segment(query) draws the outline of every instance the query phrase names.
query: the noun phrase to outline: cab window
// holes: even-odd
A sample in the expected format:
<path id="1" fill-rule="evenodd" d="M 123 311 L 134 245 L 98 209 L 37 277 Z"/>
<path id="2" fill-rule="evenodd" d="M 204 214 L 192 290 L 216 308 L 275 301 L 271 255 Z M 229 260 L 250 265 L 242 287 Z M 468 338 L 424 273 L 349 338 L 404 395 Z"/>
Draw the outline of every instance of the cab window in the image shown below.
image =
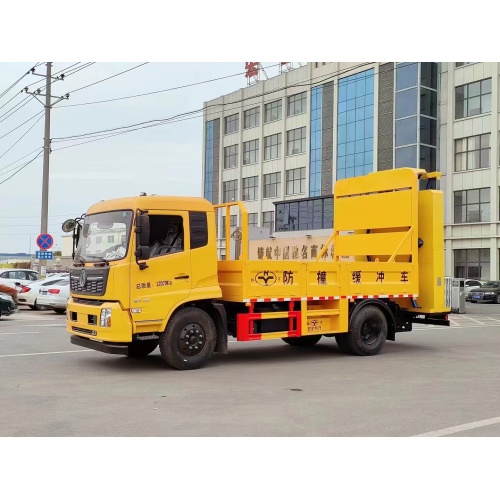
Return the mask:
<path id="1" fill-rule="evenodd" d="M 149 241 L 150 253 L 150 258 L 168 255 L 184 251 L 184 230 L 183 219 L 181 216 L 161 215 L 149 215 L 150 229 L 150 237 Z"/>

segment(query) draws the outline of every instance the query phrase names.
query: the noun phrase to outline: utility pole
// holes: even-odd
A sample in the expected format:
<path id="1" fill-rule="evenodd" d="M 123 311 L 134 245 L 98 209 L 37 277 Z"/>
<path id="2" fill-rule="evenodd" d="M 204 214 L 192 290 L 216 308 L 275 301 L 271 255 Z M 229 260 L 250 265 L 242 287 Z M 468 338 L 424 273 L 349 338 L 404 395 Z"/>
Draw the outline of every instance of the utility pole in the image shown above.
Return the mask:
<path id="1" fill-rule="evenodd" d="M 29 92 L 28 87 L 24 89 L 26 93 L 32 95 L 44 106 L 45 112 L 44 144 L 43 149 L 43 167 L 42 190 L 41 225 L 41 233 L 48 233 L 48 211 L 49 189 L 49 181 L 50 145 L 51 140 L 50 135 L 51 111 L 52 107 L 63 99 L 69 99 L 69 94 L 57 98 L 57 101 L 53 102 L 51 92 L 52 80 L 64 80 L 64 73 L 56 77 L 52 77 L 52 62 L 46 62 L 46 75 L 36 73 L 34 68 L 30 71 L 33 75 L 45 77 L 45 94 L 41 94 L 41 89 L 38 89 L 34 92 Z M 46 260 L 40 260 L 40 268 L 46 268 Z M 45 96 L 45 104 L 37 97 Z"/>

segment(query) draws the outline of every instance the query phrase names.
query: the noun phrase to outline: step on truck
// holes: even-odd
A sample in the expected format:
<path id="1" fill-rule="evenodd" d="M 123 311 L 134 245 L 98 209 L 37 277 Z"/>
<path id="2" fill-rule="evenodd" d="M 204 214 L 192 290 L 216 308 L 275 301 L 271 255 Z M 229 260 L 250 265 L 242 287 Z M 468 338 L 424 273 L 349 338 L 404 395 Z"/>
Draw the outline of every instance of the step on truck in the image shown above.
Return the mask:
<path id="1" fill-rule="evenodd" d="M 312 346 L 323 337 L 334 337 L 341 352 L 361 356 L 378 354 L 387 340 L 395 342 L 396 332 L 410 332 L 414 323 L 449 326 L 448 310 L 445 306 L 443 192 L 434 188 L 441 174 L 418 169 L 400 168 L 337 181 L 334 187 L 334 222 L 331 236 L 315 261 L 248 259 L 248 213 L 242 202 L 214 205 L 202 198 L 143 195 L 98 202 L 79 218 L 65 221 L 63 231 L 73 233 L 73 263 L 70 270 L 71 297 L 67 305 L 67 328 L 72 344 L 106 353 L 137 357 L 147 356 L 158 347 L 166 364 L 177 369 L 196 369 L 206 364 L 214 353 L 228 353 L 228 336 L 242 342 L 279 339 L 293 347 Z M 225 229 L 225 256 L 220 259 L 217 245 L 216 220 L 219 209 L 224 212 L 226 221 L 234 210 L 240 211 L 240 227 L 236 246 L 227 223 Z M 322 253 L 333 244 L 333 260 L 326 261 Z"/>

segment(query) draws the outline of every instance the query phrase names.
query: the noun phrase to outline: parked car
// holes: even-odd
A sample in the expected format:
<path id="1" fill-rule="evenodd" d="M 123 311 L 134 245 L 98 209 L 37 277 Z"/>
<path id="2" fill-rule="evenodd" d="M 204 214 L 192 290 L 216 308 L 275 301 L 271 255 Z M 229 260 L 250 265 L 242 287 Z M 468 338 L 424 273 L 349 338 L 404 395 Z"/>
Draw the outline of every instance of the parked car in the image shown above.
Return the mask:
<path id="1" fill-rule="evenodd" d="M 13 298 L 8 294 L 0 292 L 0 317 L 5 316 L 9 316 L 17 311 L 18 307 Z"/>
<path id="2" fill-rule="evenodd" d="M 466 300 L 470 300 L 469 297 L 471 290 L 482 286 L 484 282 L 482 281 L 477 280 L 473 279 L 467 279 L 465 282 L 465 292 Z"/>
<path id="3" fill-rule="evenodd" d="M 16 304 L 17 302 L 18 294 L 17 290 L 14 285 L 11 286 L 0 283 L 0 293 L 2 293 L 8 295 L 13 299 Z"/>
<path id="4" fill-rule="evenodd" d="M 33 309 L 40 310 L 47 309 L 47 307 L 39 305 L 37 301 L 39 294 L 40 288 L 45 286 L 46 287 L 60 283 L 62 281 L 70 275 L 67 273 L 58 275 L 54 275 L 41 280 L 35 281 L 27 285 L 22 285 L 18 295 L 18 303 L 21 305 L 26 305 Z"/>
<path id="5" fill-rule="evenodd" d="M 481 302 L 490 302 L 500 304 L 500 281 L 489 281 L 484 283 L 478 288 L 473 288 L 469 293 L 469 299 L 472 303 Z"/>
<path id="6" fill-rule="evenodd" d="M 15 285 L 19 292 L 20 286 L 26 284 L 30 283 L 39 279 L 39 273 L 30 269 L 4 269 L 0 271 L 0 283 L 10 286 Z"/>
<path id="7" fill-rule="evenodd" d="M 39 294 L 36 300 L 39 306 L 45 306 L 50 309 L 53 309 L 56 313 L 63 314 L 66 312 L 67 302 L 70 296 L 70 283 L 68 277 L 58 283 L 48 286 L 41 286 L 39 290 Z"/>

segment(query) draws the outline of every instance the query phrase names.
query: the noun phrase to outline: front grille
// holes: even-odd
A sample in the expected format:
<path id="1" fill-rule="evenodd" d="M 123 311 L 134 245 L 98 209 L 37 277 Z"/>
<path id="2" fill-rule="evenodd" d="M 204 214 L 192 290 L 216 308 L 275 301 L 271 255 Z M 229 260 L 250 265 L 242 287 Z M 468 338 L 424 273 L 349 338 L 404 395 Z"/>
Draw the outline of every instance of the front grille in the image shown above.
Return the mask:
<path id="1" fill-rule="evenodd" d="M 89 278 L 84 286 L 82 287 L 79 282 L 79 278 L 75 277 L 71 277 L 71 291 L 79 293 L 103 294 L 104 288 L 104 283 L 102 279 L 96 280 L 92 280 Z"/>
<path id="2" fill-rule="evenodd" d="M 94 268 L 90 267 L 82 268 L 73 268 L 70 271 L 70 288 L 73 293 L 89 295 L 104 295 L 106 289 L 106 285 L 109 273 L 109 268 Z"/>
<path id="3" fill-rule="evenodd" d="M 88 335 L 96 336 L 97 334 L 97 332 L 96 331 L 82 328 L 73 326 L 72 329 L 72 331 L 76 333 L 80 333 Z"/>

